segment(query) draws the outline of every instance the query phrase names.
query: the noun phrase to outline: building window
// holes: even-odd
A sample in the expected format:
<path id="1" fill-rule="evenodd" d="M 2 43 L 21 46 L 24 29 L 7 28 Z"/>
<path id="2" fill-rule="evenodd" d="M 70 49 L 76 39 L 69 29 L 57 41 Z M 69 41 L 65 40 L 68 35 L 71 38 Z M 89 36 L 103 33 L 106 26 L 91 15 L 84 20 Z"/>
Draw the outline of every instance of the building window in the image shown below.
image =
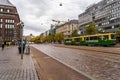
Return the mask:
<path id="1" fill-rule="evenodd" d="M 3 12 L 3 9 L 0 9 L 0 12 Z"/>
<path id="2" fill-rule="evenodd" d="M 118 3 L 120 4 L 120 0 Z"/>
<path id="3" fill-rule="evenodd" d="M 10 19 L 6 19 L 5 22 L 8 23 L 14 23 L 14 20 Z"/>
<path id="4" fill-rule="evenodd" d="M 8 19 L 6 19 L 5 22 L 8 23 Z"/>
<path id="5" fill-rule="evenodd" d="M 14 28 L 14 25 L 12 25 L 12 28 Z"/>
<path id="6" fill-rule="evenodd" d="M 2 30 L 0 30 L 0 35 L 2 35 Z"/>
<path id="7" fill-rule="evenodd" d="M 8 14 L 10 11 L 10 9 L 7 9 Z"/>
<path id="8" fill-rule="evenodd" d="M 9 34 L 12 35 L 13 33 L 13 31 L 10 31 Z"/>
<path id="9" fill-rule="evenodd" d="M 2 28 L 2 24 L 0 24 L 0 28 Z"/>
<path id="10" fill-rule="evenodd" d="M 3 22 L 3 19 L 0 19 L 0 22 Z"/>
<path id="11" fill-rule="evenodd" d="M 6 36 L 8 33 L 7 29 L 5 32 Z"/>
<path id="12" fill-rule="evenodd" d="M 14 27 L 14 25 L 8 24 L 6 24 L 5 27 L 7 29 L 13 29 Z"/>
<path id="13" fill-rule="evenodd" d="M 13 19 L 13 24 L 15 22 Z"/>
<path id="14" fill-rule="evenodd" d="M 8 26 L 6 23 L 5 27 L 7 30 L 7 26 Z"/>

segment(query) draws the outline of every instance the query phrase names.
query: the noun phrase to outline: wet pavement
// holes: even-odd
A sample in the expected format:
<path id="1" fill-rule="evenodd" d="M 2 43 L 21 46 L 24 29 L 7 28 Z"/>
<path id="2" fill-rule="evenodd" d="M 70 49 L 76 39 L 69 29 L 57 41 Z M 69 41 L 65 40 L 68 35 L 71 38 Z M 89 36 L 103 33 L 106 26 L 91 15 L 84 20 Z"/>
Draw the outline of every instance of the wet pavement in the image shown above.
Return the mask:
<path id="1" fill-rule="evenodd" d="M 112 54 L 99 52 L 90 51 L 82 50 L 72 49 L 59 47 L 55 47 L 51 45 L 46 45 L 48 44 L 44 45 L 45 44 L 41 45 L 43 44 L 39 45 L 32 45 L 36 48 L 48 55 L 58 60 L 68 66 L 81 73 L 86 76 L 95 80 L 120 80 L 120 55 L 116 54 Z M 110 49 L 112 48 L 108 48 L 108 50 Z M 117 49 L 119 49 L 118 47 Z"/>

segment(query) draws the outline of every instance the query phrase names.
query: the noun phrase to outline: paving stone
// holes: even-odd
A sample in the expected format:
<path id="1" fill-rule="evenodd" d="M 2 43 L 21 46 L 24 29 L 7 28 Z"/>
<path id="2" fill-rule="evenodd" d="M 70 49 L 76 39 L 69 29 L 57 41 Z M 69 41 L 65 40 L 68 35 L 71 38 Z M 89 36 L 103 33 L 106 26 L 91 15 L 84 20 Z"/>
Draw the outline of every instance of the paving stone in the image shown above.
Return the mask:
<path id="1" fill-rule="evenodd" d="M 21 60 L 21 56 L 18 52 L 18 50 L 17 46 L 13 46 L 9 47 L 4 47 L 6 48 L 2 51 L 0 48 L 0 80 L 38 80 L 38 78 L 34 65 L 32 60 L 31 55 L 28 55 L 24 54 L 23 56 L 23 60 Z"/>
<path id="2" fill-rule="evenodd" d="M 52 57 L 57 60 L 61 61 L 61 62 L 73 67 L 74 68 L 81 72 L 83 72 L 90 76 L 95 78 L 97 80 L 97 79 L 102 80 L 120 80 L 120 55 L 116 54 L 107 53 L 91 51 L 82 50 L 72 49 L 60 47 L 55 47 L 51 45 L 43 44 L 39 44 L 41 45 L 32 45 L 36 48 L 46 54 Z M 116 51 L 116 49 L 114 48 L 105 48 L 105 49 L 109 51 L 110 50 Z M 98 47 L 96 48 L 94 46 L 94 49 L 97 49 L 99 48 Z M 104 49 L 103 48 L 103 47 L 101 47 L 98 49 Z"/>

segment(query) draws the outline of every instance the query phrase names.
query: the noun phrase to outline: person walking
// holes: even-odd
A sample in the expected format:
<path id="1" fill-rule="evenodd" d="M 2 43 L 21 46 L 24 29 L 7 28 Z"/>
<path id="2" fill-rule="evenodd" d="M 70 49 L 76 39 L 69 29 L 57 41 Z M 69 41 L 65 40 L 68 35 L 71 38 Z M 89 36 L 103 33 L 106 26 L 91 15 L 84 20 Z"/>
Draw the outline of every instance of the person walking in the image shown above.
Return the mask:
<path id="1" fill-rule="evenodd" d="M 4 43 L 2 43 L 2 50 L 4 50 Z"/>

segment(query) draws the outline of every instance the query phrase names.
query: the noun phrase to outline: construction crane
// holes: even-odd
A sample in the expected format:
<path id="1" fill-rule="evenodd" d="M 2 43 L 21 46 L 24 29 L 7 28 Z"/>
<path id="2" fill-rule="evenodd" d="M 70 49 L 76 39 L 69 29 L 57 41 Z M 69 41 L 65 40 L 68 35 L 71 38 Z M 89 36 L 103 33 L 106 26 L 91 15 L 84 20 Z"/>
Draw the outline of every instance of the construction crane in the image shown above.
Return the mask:
<path id="1" fill-rule="evenodd" d="M 57 22 L 59 24 L 62 22 L 66 22 L 64 21 L 56 20 L 52 19 L 53 22 Z"/>

